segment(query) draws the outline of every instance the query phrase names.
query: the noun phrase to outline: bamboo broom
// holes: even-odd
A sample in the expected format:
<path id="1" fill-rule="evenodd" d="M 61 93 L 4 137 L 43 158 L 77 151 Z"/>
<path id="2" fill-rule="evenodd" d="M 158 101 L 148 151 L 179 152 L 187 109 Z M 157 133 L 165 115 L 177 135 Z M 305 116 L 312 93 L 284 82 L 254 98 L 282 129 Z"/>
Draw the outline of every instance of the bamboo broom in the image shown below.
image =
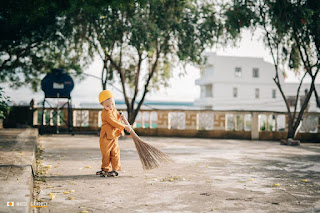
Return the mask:
<path id="1" fill-rule="evenodd" d="M 130 135 L 132 136 L 137 151 L 144 170 L 150 170 L 159 167 L 161 163 L 164 163 L 173 162 L 168 155 L 162 152 L 158 149 L 143 141 L 135 132 L 131 127 Z M 124 117 L 122 112 L 120 110 L 120 114 L 123 119 L 123 120 L 126 125 L 130 125 L 126 118 Z"/>

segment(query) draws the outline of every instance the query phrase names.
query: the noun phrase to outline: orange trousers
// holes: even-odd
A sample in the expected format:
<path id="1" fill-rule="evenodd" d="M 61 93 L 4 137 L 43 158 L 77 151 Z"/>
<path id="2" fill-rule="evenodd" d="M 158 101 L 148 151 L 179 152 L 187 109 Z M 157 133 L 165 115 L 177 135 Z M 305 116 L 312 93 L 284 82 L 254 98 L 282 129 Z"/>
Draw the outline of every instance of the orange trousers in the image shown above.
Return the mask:
<path id="1" fill-rule="evenodd" d="M 100 149 L 102 156 L 102 161 L 101 170 L 107 171 L 109 172 L 113 170 L 117 171 L 121 171 L 120 156 L 120 150 L 118 144 L 118 138 L 112 139 L 107 139 L 106 134 L 102 137 L 101 137 L 99 141 L 100 145 Z M 112 165 L 112 170 L 111 168 Z"/>

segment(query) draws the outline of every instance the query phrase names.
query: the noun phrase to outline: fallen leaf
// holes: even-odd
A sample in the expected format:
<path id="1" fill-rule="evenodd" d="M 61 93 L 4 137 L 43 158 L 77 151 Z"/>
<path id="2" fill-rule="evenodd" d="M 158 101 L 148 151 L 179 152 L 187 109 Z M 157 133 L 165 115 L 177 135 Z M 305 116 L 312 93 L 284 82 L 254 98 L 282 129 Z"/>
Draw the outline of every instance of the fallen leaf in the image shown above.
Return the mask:
<path id="1" fill-rule="evenodd" d="M 52 186 L 46 186 L 47 190 L 49 188 L 52 188 Z"/>
<path id="2" fill-rule="evenodd" d="M 84 210 L 82 211 L 78 212 L 80 213 L 88 213 L 88 211 Z"/>
<path id="3" fill-rule="evenodd" d="M 254 178 L 250 178 L 249 181 L 254 181 Z"/>
<path id="4" fill-rule="evenodd" d="M 277 183 L 272 186 L 276 187 L 279 187 L 280 185 L 280 183 Z"/>
<path id="5" fill-rule="evenodd" d="M 44 166 L 44 168 L 50 169 L 52 166 L 53 165 L 48 165 Z"/>
<path id="6" fill-rule="evenodd" d="M 62 192 L 65 194 L 69 194 L 71 192 L 66 191 Z"/>
<path id="7" fill-rule="evenodd" d="M 71 193 L 75 192 L 75 190 L 69 190 L 70 194 Z"/>
<path id="8" fill-rule="evenodd" d="M 49 193 L 50 199 L 52 200 L 56 198 L 56 194 L 52 193 Z"/>
<path id="9" fill-rule="evenodd" d="M 212 183 L 212 181 L 208 180 L 206 180 L 206 183 Z"/>
<path id="10" fill-rule="evenodd" d="M 69 200 L 74 200 L 74 197 L 68 197 Z"/>
<path id="11" fill-rule="evenodd" d="M 303 179 L 300 181 L 304 182 L 307 182 L 307 179 Z"/>
<path id="12" fill-rule="evenodd" d="M 91 165 L 89 165 L 84 168 L 91 168 Z"/>

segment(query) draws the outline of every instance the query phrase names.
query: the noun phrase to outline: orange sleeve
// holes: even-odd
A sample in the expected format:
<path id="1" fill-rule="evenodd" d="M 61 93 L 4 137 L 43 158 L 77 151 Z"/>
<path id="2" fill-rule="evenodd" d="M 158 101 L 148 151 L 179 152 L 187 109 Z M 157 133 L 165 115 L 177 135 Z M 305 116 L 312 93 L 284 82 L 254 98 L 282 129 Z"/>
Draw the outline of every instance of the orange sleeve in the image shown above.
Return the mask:
<path id="1" fill-rule="evenodd" d="M 110 115 L 106 116 L 106 121 L 112 126 L 119 129 L 121 132 L 125 127 L 126 126 L 122 123 L 116 120 L 109 114 Z"/>

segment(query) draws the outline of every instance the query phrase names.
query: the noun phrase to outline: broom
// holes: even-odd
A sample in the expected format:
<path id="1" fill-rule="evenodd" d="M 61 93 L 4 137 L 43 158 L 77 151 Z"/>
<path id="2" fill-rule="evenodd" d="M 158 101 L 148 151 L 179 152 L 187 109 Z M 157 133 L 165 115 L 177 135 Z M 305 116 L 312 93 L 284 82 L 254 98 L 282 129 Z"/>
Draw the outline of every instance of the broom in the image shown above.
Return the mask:
<path id="1" fill-rule="evenodd" d="M 164 163 L 173 162 L 168 155 L 162 152 L 158 149 L 143 141 L 135 132 L 131 127 L 130 135 L 132 136 L 132 137 L 139 156 L 141 162 L 144 170 L 150 170 L 159 167 L 161 163 Z M 124 117 L 122 112 L 120 110 L 120 114 L 124 121 L 125 125 L 130 125 L 126 118 Z"/>

